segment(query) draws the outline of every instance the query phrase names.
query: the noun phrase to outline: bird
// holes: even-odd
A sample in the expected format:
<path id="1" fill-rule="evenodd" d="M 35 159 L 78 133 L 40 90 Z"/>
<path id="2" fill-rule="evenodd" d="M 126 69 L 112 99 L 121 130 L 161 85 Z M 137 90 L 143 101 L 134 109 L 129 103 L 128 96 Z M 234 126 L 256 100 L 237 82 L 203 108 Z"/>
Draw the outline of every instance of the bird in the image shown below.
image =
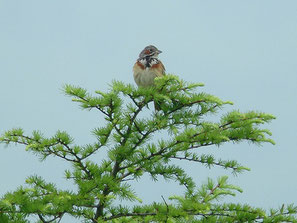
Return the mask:
<path id="1" fill-rule="evenodd" d="M 157 77 L 161 77 L 165 75 L 165 68 L 163 64 L 158 58 L 158 55 L 163 52 L 152 45 L 148 45 L 150 46 L 147 46 L 140 52 L 139 57 L 135 63 L 133 67 L 133 73 L 134 79 L 138 87 L 149 87 L 154 86 L 154 79 Z M 160 105 L 156 102 L 154 102 L 156 112 L 160 110 Z"/>

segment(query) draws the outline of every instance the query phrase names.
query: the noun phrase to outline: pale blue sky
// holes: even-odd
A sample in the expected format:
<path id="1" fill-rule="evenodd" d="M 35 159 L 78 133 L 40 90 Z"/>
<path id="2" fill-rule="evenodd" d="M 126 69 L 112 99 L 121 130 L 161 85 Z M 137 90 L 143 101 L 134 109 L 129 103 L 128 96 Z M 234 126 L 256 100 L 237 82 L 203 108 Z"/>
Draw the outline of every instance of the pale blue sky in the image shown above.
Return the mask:
<path id="1" fill-rule="evenodd" d="M 133 84 L 132 67 L 139 53 L 146 45 L 153 44 L 163 51 L 160 58 L 166 66 L 167 72 L 175 74 L 188 81 L 205 83 L 204 91 L 234 102 L 233 108 L 243 111 L 256 110 L 274 114 L 278 118 L 267 126 L 272 132 L 276 145 L 265 144 L 261 147 L 247 144 L 227 144 L 219 148 L 213 147 L 206 150 L 218 157 L 236 159 L 253 170 L 236 177 L 230 176 L 231 182 L 242 187 L 245 192 L 227 201 L 247 203 L 267 208 L 280 206 L 284 203 L 297 203 L 297 150 L 295 141 L 297 137 L 297 96 L 297 0 L 277 0 L 214 0 L 210 1 L 198 0 L 180 1 L 176 0 L 148 1 L 131 0 L 127 1 L 71 0 L 53 0 L 49 1 L 31 0 L 0 0 L 0 113 L 0 133 L 15 127 L 23 127 L 27 134 L 36 128 L 50 137 L 58 129 L 68 131 L 76 140 L 77 145 L 95 141 L 89 132 L 100 123 L 101 119 L 96 112 L 82 111 L 68 98 L 63 95 L 61 88 L 64 83 L 79 85 L 90 90 L 106 90 L 113 79 Z M 64 188 L 70 186 L 63 180 L 63 171 L 67 166 L 59 160 L 50 159 L 42 163 L 32 154 L 25 152 L 22 146 L 4 148 L 1 144 L 0 149 L 0 195 L 23 184 L 27 175 L 38 174 Z M 181 192 L 181 188 L 175 184 L 151 183 L 147 180 L 141 180 L 136 186 L 137 191 L 145 190 L 145 194 L 140 196 L 146 203 L 155 200 L 161 201 L 161 195 L 165 196 Z M 213 177 L 231 173 L 215 168 L 208 170 L 198 165 L 185 163 L 186 167 L 199 182 L 204 182 L 208 176 Z"/>

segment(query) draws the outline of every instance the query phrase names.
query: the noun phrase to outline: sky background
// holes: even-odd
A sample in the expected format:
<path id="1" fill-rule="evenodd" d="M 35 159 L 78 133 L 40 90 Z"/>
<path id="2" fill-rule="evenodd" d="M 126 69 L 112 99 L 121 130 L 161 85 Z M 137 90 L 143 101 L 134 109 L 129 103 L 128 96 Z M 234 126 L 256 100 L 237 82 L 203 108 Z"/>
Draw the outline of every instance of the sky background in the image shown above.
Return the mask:
<path id="1" fill-rule="evenodd" d="M 235 109 L 245 112 L 252 110 L 267 112 L 276 115 L 277 119 L 265 126 L 272 131 L 276 145 L 265 144 L 260 147 L 249 143 L 233 144 L 226 144 L 220 147 L 211 147 L 202 151 L 213 154 L 217 158 L 235 159 L 252 170 L 236 177 L 229 172 L 215 167 L 210 170 L 196 164 L 182 163 L 199 184 L 206 181 L 207 177 L 230 175 L 230 182 L 243 188 L 244 192 L 224 201 L 247 203 L 265 208 L 279 207 L 284 203 L 297 203 L 297 150 L 296 146 L 297 106 L 297 0 L 255 0 L 244 1 L 232 0 L 216 0 L 208 1 L 198 0 L 180 1 L 176 0 L 148 1 L 130 0 L 126 1 L 72 0 L 53 0 L 49 1 L 31 0 L 0 0 L 0 134 L 12 128 L 22 127 L 28 135 L 33 130 L 39 130 L 49 137 L 59 130 L 65 130 L 75 138 L 75 144 L 93 143 L 95 139 L 89 132 L 95 127 L 100 126 L 102 118 L 99 113 L 83 111 L 61 92 L 62 86 L 67 83 L 81 86 L 91 91 L 107 89 L 112 80 L 119 80 L 133 84 L 132 67 L 140 51 L 147 45 L 153 44 L 163 51 L 160 57 L 168 73 L 174 74 L 187 81 L 204 83 L 203 91 L 234 102 L 234 106 L 227 106 L 225 112 Z M 53 157 L 41 163 L 34 154 L 26 152 L 22 146 L 8 146 L 0 145 L 0 196 L 23 185 L 27 176 L 37 174 L 65 189 L 72 187 L 71 183 L 65 181 L 63 171 L 70 166 Z M 166 183 L 162 180 L 153 184 L 147 177 L 135 184 L 135 189 L 144 202 L 162 201 L 161 195 L 166 197 L 183 192 L 182 188 L 174 183 Z"/>

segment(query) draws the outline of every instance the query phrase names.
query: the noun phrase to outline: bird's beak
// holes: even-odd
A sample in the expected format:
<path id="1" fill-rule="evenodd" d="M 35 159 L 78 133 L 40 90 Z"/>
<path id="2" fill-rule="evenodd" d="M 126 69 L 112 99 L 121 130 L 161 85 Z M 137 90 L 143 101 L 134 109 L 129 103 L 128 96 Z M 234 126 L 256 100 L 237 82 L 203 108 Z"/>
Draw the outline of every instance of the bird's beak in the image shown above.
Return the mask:
<path id="1" fill-rule="evenodd" d="M 158 54 L 162 53 L 162 51 L 160 50 L 158 50 Z"/>

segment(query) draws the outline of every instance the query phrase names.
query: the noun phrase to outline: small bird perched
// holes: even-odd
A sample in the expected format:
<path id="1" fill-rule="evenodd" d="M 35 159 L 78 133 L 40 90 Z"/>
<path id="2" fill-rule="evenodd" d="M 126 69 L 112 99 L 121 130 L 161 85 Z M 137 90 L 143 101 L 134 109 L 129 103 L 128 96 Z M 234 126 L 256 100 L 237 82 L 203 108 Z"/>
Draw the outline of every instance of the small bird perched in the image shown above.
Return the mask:
<path id="1" fill-rule="evenodd" d="M 136 83 L 139 87 L 149 87 L 154 85 L 154 79 L 157 77 L 161 77 L 165 75 L 165 68 L 161 61 L 158 59 L 158 55 L 163 52 L 159 50 L 155 47 L 156 46 L 150 45 L 143 49 L 139 55 L 139 57 L 134 65 L 133 69 L 134 79 Z M 156 110 L 160 110 L 160 106 L 155 102 L 155 108 Z"/>

